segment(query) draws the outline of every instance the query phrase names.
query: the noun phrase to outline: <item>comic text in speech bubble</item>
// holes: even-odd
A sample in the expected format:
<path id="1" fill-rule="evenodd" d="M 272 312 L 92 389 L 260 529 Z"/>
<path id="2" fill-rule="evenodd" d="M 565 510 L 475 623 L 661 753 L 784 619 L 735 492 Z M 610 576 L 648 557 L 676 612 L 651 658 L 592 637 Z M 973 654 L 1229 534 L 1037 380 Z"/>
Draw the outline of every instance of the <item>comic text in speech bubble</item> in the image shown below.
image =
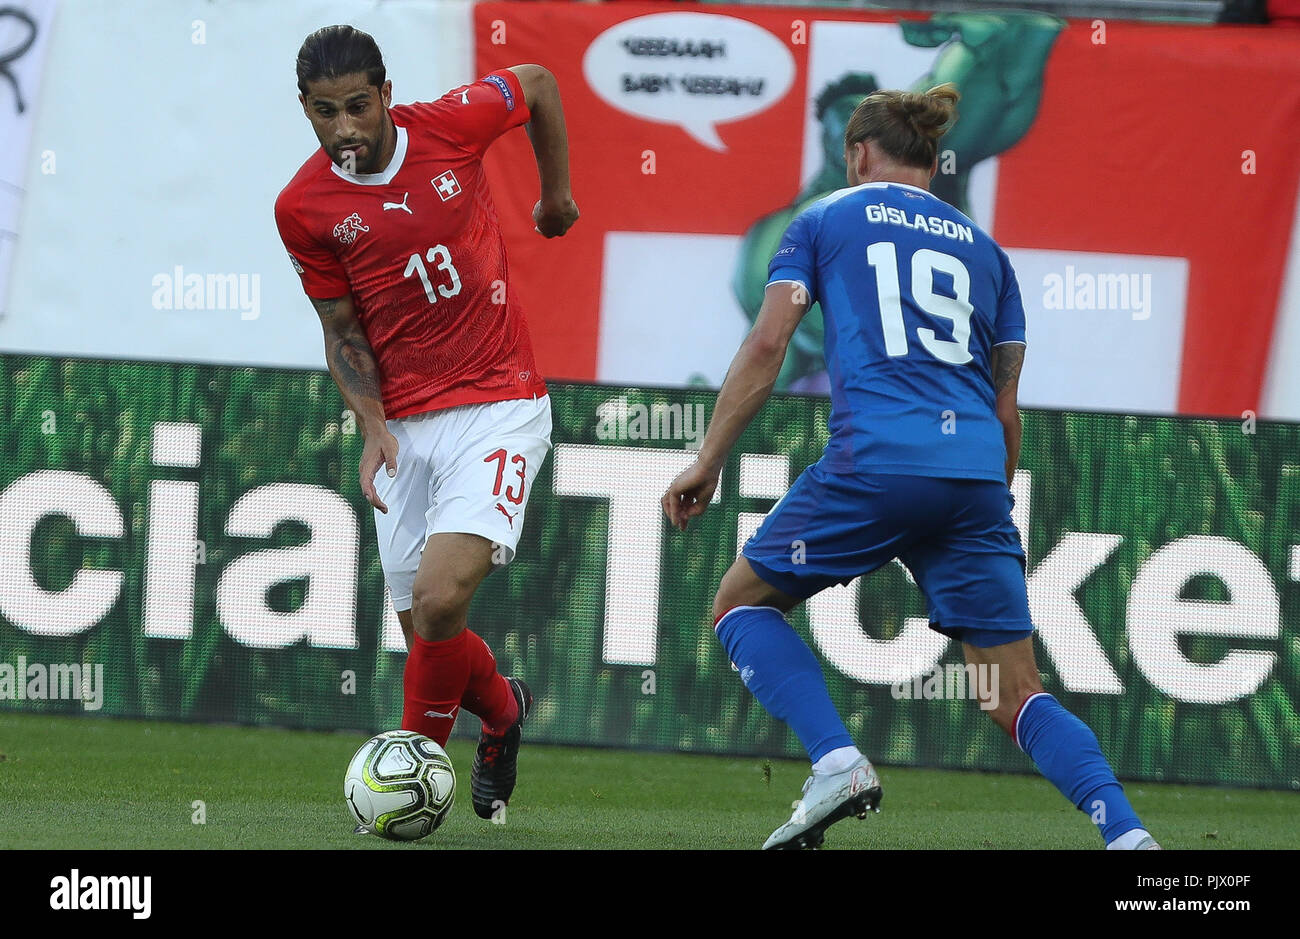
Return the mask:
<path id="1" fill-rule="evenodd" d="M 613 107 L 646 120 L 679 125 L 697 141 L 717 151 L 726 149 L 714 125 L 752 116 L 779 101 L 790 88 L 796 72 L 792 55 L 780 40 L 757 25 L 735 17 L 709 13 L 675 12 L 641 16 L 615 25 L 594 39 L 584 55 L 583 69 L 586 80 L 596 94 Z"/>

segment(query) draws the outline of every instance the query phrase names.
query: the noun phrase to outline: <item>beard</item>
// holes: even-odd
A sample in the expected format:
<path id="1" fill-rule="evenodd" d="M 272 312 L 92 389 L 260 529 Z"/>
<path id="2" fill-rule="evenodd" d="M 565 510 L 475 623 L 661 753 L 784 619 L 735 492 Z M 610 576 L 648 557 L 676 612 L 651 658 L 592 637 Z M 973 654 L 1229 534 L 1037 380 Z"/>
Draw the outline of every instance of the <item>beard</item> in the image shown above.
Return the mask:
<path id="1" fill-rule="evenodd" d="M 331 156 L 336 165 L 345 171 L 358 175 L 369 175 L 379 171 L 379 164 L 384 148 L 384 143 L 388 130 L 385 126 L 380 131 L 376 138 L 360 138 L 351 144 L 335 148 Z M 355 160 L 355 165 L 350 169 L 346 164 L 347 156 L 341 151 L 364 147 L 364 157 Z"/>
<path id="2" fill-rule="evenodd" d="M 361 175 L 371 174 L 378 159 L 378 148 L 375 142 L 370 140 L 361 140 L 353 143 L 335 148 L 331 155 L 333 162 L 346 172 Z M 364 157 L 360 159 L 355 158 L 355 150 L 364 146 Z"/>

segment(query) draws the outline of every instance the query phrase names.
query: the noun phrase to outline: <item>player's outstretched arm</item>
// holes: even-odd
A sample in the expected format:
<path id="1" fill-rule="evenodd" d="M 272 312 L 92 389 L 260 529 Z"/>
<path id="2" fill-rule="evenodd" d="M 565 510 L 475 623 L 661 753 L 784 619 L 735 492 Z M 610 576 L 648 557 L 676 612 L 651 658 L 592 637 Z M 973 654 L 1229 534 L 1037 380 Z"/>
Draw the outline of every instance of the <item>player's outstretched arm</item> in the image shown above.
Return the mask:
<path id="1" fill-rule="evenodd" d="M 1021 446 L 1022 424 L 1017 402 L 1018 382 L 1025 354 L 1025 345 L 1017 342 L 1009 342 L 993 346 L 991 363 L 996 399 L 996 414 L 1003 427 L 1007 454 L 1006 470 L 1009 487 L 1013 482 Z"/>
<path id="2" fill-rule="evenodd" d="M 339 298 L 327 299 L 310 298 L 323 326 L 327 366 L 346 403 L 356 416 L 365 441 L 359 472 L 361 489 L 369 503 L 383 513 L 388 508 L 379 498 L 374 486 L 374 477 L 380 466 L 386 464 L 389 477 L 396 474 L 398 443 L 387 428 L 380 386 L 378 366 L 372 349 L 357 316 L 353 299 L 350 294 Z"/>
<path id="3" fill-rule="evenodd" d="M 541 65 L 527 64 L 509 68 L 519 79 L 531 118 L 526 126 L 537 161 L 541 196 L 533 212 L 536 230 L 547 238 L 562 236 L 578 220 L 579 212 L 572 196 L 569 172 L 568 138 L 558 85 L 552 73 Z"/>
<path id="4" fill-rule="evenodd" d="M 695 463 L 676 478 L 661 500 L 661 505 L 673 525 L 684 531 L 689 519 L 703 513 L 713 495 L 728 454 L 770 395 L 782 366 L 790 340 L 800 320 L 809 307 L 808 293 L 801 284 L 783 281 L 768 285 L 756 322 L 731 364 L 716 401 L 713 415 Z"/>

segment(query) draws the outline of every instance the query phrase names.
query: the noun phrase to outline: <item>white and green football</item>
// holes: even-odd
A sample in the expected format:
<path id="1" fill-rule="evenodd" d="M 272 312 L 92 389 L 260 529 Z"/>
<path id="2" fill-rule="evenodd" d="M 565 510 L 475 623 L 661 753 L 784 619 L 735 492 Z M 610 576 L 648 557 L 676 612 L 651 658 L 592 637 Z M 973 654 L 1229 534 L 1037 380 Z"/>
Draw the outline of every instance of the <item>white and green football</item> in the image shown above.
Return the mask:
<path id="1" fill-rule="evenodd" d="M 391 840 L 414 841 L 429 835 L 446 819 L 453 805 L 456 785 L 455 771 L 447 754 L 435 741 L 414 731 L 398 730 L 379 734 L 365 743 L 351 759 L 344 781 L 344 794 L 351 814 L 362 827 L 371 833 Z"/>

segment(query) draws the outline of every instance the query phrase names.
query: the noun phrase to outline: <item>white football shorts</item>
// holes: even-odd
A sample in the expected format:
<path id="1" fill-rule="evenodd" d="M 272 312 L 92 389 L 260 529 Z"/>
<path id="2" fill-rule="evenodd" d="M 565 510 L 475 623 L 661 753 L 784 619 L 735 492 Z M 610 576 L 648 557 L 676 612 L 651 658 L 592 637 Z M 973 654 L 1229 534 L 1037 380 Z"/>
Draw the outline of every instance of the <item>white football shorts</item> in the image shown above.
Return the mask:
<path id="1" fill-rule="evenodd" d="M 382 465 L 375 477 L 376 490 L 389 512 L 374 511 L 380 558 L 395 611 L 411 609 L 413 584 L 424 547 L 431 534 L 464 533 L 479 535 L 500 546 L 502 563 L 512 561 L 523 526 L 525 511 L 534 482 L 551 445 L 552 420 L 549 396 L 465 405 L 388 420 L 387 427 L 399 443 L 396 476 L 390 478 Z"/>

